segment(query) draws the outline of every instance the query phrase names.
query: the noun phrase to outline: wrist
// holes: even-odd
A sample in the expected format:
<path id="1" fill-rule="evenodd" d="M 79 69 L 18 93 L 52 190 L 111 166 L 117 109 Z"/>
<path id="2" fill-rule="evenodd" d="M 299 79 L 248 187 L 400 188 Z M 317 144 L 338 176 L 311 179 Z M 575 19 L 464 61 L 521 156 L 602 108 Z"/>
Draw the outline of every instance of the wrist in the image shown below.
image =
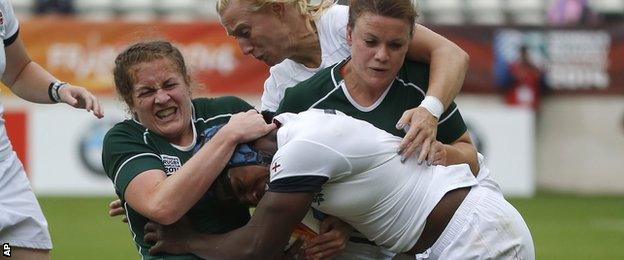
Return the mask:
<path id="1" fill-rule="evenodd" d="M 440 119 L 440 117 L 444 111 L 444 107 L 442 103 L 437 97 L 427 95 L 429 96 L 426 96 L 418 107 L 421 107 L 425 109 L 431 113 L 435 118 Z"/>
<path id="2" fill-rule="evenodd" d="M 68 86 L 68 83 L 64 82 L 56 81 L 54 81 L 49 84 L 48 93 L 48 95 L 50 99 L 53 103 L 59 103 L 62 101 L 59 92 L 61 89 Z"/>

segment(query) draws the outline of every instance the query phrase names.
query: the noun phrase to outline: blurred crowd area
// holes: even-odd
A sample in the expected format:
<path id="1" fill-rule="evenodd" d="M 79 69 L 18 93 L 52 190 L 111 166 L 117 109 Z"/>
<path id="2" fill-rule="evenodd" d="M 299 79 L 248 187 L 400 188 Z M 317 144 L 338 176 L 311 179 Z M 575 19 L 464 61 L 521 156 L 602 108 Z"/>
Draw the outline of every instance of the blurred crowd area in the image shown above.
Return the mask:
<path id="1" fill-rule="evenodd" d="M 624 0 L 413 0 L 418 6 L 420 14 L 419 22 L 430 24 L 468 24 L 491 25 L 527 25 L 540 26 L 551 25 L 558 26 L 599 25 L 624 22 Z M 114 18 L 134 20 L 170 19 L 180 21 L 186 21 L 202 19 L 213 20 L 217 18 L 214 8 L 216 0 L 12 0 L 13 5 L 20 18 L 42 14 L 52 14 L 75 15 L 89 19 L 100 19 L 104 20 Z M 349 0 L 339 0 L 339 4 L 348 4 Z M 315 3 L 320 0 L 310 0 Z"/>

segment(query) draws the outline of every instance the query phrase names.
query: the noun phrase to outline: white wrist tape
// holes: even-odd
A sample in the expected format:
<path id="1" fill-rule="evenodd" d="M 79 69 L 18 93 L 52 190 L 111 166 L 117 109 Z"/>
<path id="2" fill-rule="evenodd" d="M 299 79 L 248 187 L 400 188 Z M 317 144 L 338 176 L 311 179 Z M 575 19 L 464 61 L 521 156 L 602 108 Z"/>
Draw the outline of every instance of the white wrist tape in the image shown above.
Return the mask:
<path id="1" fill-rule="evenodd" d="M 432 115 L 438 119 L 439 119 L 442 114 L 444 111 L 444 107 L 442 103 L 437 97 L 433 96 L 426 96 L 419 106 L 424 108 L 429 111 Z"/>

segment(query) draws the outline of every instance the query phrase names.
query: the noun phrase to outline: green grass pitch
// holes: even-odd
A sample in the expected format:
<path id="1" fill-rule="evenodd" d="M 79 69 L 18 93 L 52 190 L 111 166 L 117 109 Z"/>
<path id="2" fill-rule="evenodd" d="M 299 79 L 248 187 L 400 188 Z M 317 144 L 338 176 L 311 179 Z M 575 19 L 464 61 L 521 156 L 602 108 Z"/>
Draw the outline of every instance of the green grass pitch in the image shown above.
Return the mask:
<path id="1" fill-rule="evenodd" d="M 523 215 L 532 232 L 536 249 L 537 259 L 624 259 L 624 197 L 584 197 L 541 193 L 531 199 L 514 199 L 510 200 Z M 126 225 L 118 219 L 112 219 L 107 216 L 108 204 L 113 198 L 84 198 L 40 197 L 40 202 L 48 220 L 54 245 L 51 259 L 140 259 L 131 240 L 130 233 Z"/>

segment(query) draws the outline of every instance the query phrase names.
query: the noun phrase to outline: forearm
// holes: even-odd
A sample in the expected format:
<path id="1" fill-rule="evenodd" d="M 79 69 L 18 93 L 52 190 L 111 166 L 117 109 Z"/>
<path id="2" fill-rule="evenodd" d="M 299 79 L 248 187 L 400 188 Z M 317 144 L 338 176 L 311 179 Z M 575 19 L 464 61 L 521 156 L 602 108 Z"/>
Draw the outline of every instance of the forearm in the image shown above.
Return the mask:
<path id="1" fill-rule="evenodd" d="M 414 28 L 413 37 L 409 45 L 407 56 L 409 59 L 430 63 L 429 85 L 427 95 L 435 96 L 441 101 L 445 109 L 449 106 L 456 96 L 460 92 L 469 63 L 469 55 L 453 42 L 423 26 L 417 24 Z"/>
<path id="2" fill-rule="evenodd" d="M 459 93 L 462 87 L 466 72 L 468 68 L 468 63 L 469 57 L 462 49 L 451 43 L 451 45 L 435 49 L 432 53 L 430 65 L 430 74 L 429 85 L 427 95 L 434 96 L 440 99 L 445 109 L 447 108 Z"/>
<path id="3" fill-rule="evenodd" d="M 283 250 L 295 225 L 301 221 L 307 211 L 312 200 L 312 193 L 283 193 L 279 194 L 267 192 L 258 205 L 251 220 L 243 227 L 222 235 L 202 235 L 190 240 L 188 244 L 189 251 L 203 258 L 212 259 L 274 259 L 278 258 L 283 254 Z"/>
<path id="4" fill-rule="evenodd" d="M 460 141 L 449 145 L 443 145 L 443 149 L 447 150 L 446 151 L 447 165 L 459 164 L 466 163 L 469 165 L 473 175 L 477 175 L 479 171 L 479 166 L 477 157 L 477 153 L 475 147 L 470 143 Z"/>
<path id="5" fill-rule="evenodd" d="M 201 198 L 221 172 L 229 160 L 237 143 L 236 139 L 225 134 L 218 134 L 208 142 L 188 161 L 174 174 L 162 180 L 144 195 L 138 193 L 136 197 L 146 196 L 145 207 L 142 213 L 154 221 L 166 225 L 171 224 L 177 221 Z"/>
<path id="6" fill-rule="evenodd" d="M 49 73 L 42 67 L 34 61 L 29 61 L 24 65 L 22 70 L 18 72 L 16 77 L 11 81 L 7 82 L 3 79 L 4 83 L 10 87 L 11 91 L 19 97 L 30 102 L 41 103 L 47 104 L 48 103 L 54 103 L 50 98 L 48 94 L 48 90 L 50 83 L 57 80 L 54 76 Z"/>

